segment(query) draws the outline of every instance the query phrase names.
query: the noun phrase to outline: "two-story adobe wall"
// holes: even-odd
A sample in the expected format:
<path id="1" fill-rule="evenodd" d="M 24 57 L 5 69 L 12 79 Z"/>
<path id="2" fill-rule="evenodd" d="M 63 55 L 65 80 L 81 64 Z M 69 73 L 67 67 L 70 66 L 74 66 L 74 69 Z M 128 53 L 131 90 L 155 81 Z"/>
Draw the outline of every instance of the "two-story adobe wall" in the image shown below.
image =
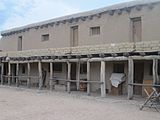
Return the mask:
<path id="1" fill-rule="evenodd" d="M 99 17 L 94 16 L 92 20 L 88 18 L 84 21 L 83 20 L 79 20 L 76 22 L 66 22 L 65 24 L 61 23 L 57 25 L 40 28 L 37 29 L 33 28 L 28 31 L 22 32 L 17 34 L 13 34 L 8 36 L 3 36 L 1 41 L 0 48 L 4 51 L 16 51 L 18 46 L 16 45 L 18 45 L 17 41 L 19 36 L 22 36 L 22 50 L 36 49 L 49 48 L 70 47 L 71 39 L 71 27 L 76 26 L 78 26 L 78 46 L 90 45 L 105 44 L 112 43 L 133 42 L 132 39 L 132 27 L 131 18 L 141 17 L 142 24 L 142 28 L 141 32 L 142 40 L 140 41 L 159 41 L 160 35 L 159 33 L 160 29 L 160 4 L 156 4 L 152 9 L 147 6 L 145 6 L 138 10 L 136 8 L 132 8 L 130 12 L 123 10 L 121 14 L 118 14 L 116 10 L 113 15 L 112 15 L 106 13 L 102 13 L 101 16 L 97 16 Z M 91 35 L 90 33 L 90 29 L 91 27 L 95 27 L 97 26 L 101 27 L 100 28 L 100 34 L 98 35 Z M 41 38 L 43 34 L 49 34 L 49 40 L 47 41 L 42 41 Z"/>

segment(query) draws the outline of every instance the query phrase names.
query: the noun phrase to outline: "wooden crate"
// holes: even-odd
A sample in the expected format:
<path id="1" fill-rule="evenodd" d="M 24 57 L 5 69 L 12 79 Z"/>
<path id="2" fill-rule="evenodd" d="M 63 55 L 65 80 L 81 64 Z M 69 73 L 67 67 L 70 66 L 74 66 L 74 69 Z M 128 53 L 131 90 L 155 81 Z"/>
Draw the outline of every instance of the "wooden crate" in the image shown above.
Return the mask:
<path id="1" fill-rule="evenodd" d="M 153 91 L 152 86 L 144 86 L 143 88 L 142 95 L 146 97 L 147 96 L 145 92 L 144 93 L 144 89 L 146 89 L 150 95 Z M 144 79 L 143 84 L 151 84 L 152 85 L 153 84 L 153 80 L 145 80 Z"/>
<path id="2" fill-rule="evenodd" d="M 111 86 L 111 95 L 122 95 L 122 84 L 121 84 L 117 87 L 119 88 L 117 88 L 113 86 Z"/>

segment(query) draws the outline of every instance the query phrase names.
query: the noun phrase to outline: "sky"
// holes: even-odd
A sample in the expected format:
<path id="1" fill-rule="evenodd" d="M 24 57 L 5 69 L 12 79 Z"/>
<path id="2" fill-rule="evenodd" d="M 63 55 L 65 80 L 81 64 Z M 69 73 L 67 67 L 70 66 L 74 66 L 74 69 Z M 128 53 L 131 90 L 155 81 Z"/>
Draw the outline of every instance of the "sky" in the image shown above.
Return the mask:
<path id="1" fill-rule="evenodd" d="M 67 15 L 75 13 L 82 12 L 99 8 L 108 6 L 114 4 L 124 2 L 133 1 L 131 0 L 0 0 L 0 31 L 6 30 L 11 28 L 23 26 L 29 24 L 46 20 L 53 19 L 53 18 Z"/>

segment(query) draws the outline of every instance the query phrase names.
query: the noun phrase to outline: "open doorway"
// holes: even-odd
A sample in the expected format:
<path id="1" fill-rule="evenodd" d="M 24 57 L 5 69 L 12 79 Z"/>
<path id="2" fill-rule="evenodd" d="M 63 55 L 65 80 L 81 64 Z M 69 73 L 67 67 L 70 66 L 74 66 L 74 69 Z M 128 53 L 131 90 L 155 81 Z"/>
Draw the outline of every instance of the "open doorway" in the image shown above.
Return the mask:
<path id="1" fill-rule="evenodd" d="M 144 70 L 144 62 L 135 62 L 134 65 L 135 66 L 134 69 L 134 83 L 143 84 Z M 142 86 L 134 86 L 133 90 L 134 88 L 134 95 L 142 95 Z"/>
<path id="2" fill-rule="evenodd" d="M 75 63 L 71 63 L 71 80 L 76 80 L 76 70 L 77 64 Z M 71 89 L 72 91 L 77 90 L 76 83 L 77 82 L 72 82 L 71 85 Z"/>

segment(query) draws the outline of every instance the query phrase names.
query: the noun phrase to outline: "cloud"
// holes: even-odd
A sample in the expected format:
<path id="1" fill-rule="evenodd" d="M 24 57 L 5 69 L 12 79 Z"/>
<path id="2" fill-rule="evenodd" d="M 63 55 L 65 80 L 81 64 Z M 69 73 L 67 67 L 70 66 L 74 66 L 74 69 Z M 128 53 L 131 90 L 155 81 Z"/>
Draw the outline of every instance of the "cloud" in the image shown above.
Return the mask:
<path id="1" fill-rule="evenodd" d="M 3 30 L 21 26 L 28 24 L 45 20 L 52 19 L 56 17 L 58 17 L 64 15 L 75 13 L 80 11 L 79 9 L 75 8 L 74 7 L 67 4 L 59 0 L 15 0 L 14 5 L 12 8 L 12 11 L 8 18 L 7 18 L 2 26 L 2 28 Z"/>

